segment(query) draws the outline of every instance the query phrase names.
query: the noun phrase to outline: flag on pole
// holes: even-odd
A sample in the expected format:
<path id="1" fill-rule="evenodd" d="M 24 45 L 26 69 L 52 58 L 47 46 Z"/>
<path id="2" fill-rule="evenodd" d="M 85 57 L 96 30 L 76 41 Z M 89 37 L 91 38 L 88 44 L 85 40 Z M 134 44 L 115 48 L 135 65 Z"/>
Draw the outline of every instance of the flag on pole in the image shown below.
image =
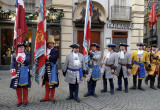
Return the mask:
<path id="1" fill-rule="evenodd" d="M 25 14 L 24 4 L 23 0 L 16 0 L 16 8 L 17 6 L 16 10 L 16 14 L 14 28 L 14 34 L 13 45 L 14 47 L 17 46 L 18 43 L 20 43 L 24 42 L 24 34 L 27 32 L 27 28 Z"/>
<path id="2" fill-rule="evenodd" d="M 87 0 L 86 3 L 86 13 L 85 18 L 84 33 L 83 48 L 83 53 L 84 59 L 86 66 L 87 69 L 88 67 L 88 63 L 89 59 L 88 52 L 90 46 L 91 34 L 91 23 L 92 9 L 93 9 L 92 4 L 92 0 Z"/>
<path id="3" fill-rule="evenodd" d="M 155 6 L 157 3 L 158 2 L 153 2 L 152 8 L 150 13 L 149 16 L 149 29 L 153 28 L 152 27 L 152 25 L 156 24 L 158 20 L 157 18 Z"/>
<path id="4" fill-rule="evenodd" d="M 45 0 L 40 0 L 40 5 L 39 12 L 38 23 L 36 36 L 35 47 L 34 55 L 33 66 L 33 75 L 35 78 L 35 80 L 38 84 L 39 82 L 39 78 L 43 76 L 45 72 L 45 64 L 46 48 L 46 4 Z"/>

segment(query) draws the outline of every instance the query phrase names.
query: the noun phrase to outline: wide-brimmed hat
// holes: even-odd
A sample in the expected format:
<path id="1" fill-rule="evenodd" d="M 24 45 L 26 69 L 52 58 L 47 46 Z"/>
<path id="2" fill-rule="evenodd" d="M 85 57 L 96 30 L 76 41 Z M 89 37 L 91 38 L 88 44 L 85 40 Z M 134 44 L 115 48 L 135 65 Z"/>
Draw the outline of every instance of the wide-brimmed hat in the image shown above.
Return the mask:
<path id="1" fill-rule="evenodd" d="M 125 43 L 120 43 L 119 47 L 122 46 L 127 47 L 130 46 Z"/>
<path id="2" fill-rule="evenodd" d="M 55 43 L 54 37 L 51 35 L 50 34 L 47 40 L 47 43 Z"/>
<path id="3" fill-rule="evenodd" d="M 145 44 L 143 43 L 137 43 L 137 46 L 145 46 Z"/>
<path id="4" fill-rule="evenodd" d="M 97 43 L 93 43 L 92 42 L 91 47 L 94 46 L 98 47 L 96 48 L 100 48 L 100 47 Z"/>
<path id="5" fill-rule="evenodd" d="M 114 44 L 110 44 L 106 47 L 116 47 L 116 45 Z"/>
<path id="6" fill-rule="evenodd" d="M 72 48 L 80 48 L 82 47 L 78 44 L 73 44 L 69 46 Z"/>
<path id="7" fill-rule="evenodd" d="M 22 46 L 27 47 L 27 45 L 23 42 L 22 43 L 18 43 L 17 46 L 17 47 Z"/>

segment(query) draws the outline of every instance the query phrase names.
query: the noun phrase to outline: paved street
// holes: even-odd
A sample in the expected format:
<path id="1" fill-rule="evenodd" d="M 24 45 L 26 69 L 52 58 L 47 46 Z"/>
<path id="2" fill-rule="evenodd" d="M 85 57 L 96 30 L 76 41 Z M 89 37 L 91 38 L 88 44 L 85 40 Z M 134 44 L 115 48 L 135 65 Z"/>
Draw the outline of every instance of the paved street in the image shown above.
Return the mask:
<path id="1" fill-rule="evenodd" d="M 29 105 L 24 109 L 27 110 L 160 110 L 160 90 L 152 90 L 147 86 L 144 83 L 143 86 L 146 90 L 147 91 L 143 92 L 139 90 L 129 91 L 128 95 L 124 91 L 118 92 L 116 90 L 115 95 L 110 95 L 110 93 L 109 92 L 101 94 L 100 91 L 102 88 L 102 81 L 98 81 L 98 84 L 96 89 L 96 93 L 97 93 L 99 97 L 97 99 L 92 97 L 84 98 L 83 96 L 87 90 L 86 86 L 86 82 L 82 83 L 80 86 L 80 91 L 79 95 L 81 102 L 82 103 L 77 103 L 73 100 L 69 101 L 64 100 L 68 95 L 68 84 L 63 81 L 64 79 L 62 75 L 60 77 L 60 86 L 56 90 L 55 98 L 57 103 L 53 104 L 50 102 L 45 102 L 43 103 L 38 101 L 44 96 L 44 86 L 42 89 L 41 85 L 37 85 L 37 82 L 36 84 L 33 78 L 32 83 L 32 87 L 29 91 Z M 19 108 L 16 107 L 16 94 L 15 90 L 9 88 L 10 80 L 10 75 L 9 71 L 0 71 L 0 79 L 1 77 L 0 84 L 0 110 L 24 110 L 23 106 Z M 117 88 L 117 84 L 116 77 L 114 81 L 115 83 L 115 88 Z M 129 79 L 130 82 L 129 87 L 132 85 L 132 81 L 133 80 Z"/>

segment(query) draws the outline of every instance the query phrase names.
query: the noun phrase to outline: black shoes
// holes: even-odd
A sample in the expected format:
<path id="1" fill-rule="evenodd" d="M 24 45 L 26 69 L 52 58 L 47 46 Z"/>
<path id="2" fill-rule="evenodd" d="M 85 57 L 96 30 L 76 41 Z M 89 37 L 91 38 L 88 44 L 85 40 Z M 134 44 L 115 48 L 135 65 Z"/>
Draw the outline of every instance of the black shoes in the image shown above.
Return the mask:
<path id="1" fill-rule="evenodd" d="M 91 95 L 95 98 L 98 98 L 98 95 L 95 94 Z"/>
<path id="2" fill-rule="evenodd" d="M 23 103 L 23 106 L 24 107 L 25 107 L 29 104 L 27 103 Z M 22 103 L 18 103 L 17 106 L 18 107 L 20 107 L 22 104 Z"/>
<path id="3" fill-rule="evenodd" d="M 91 94 L 87 93 L 83 96 L 86 97 L 91 96 Z"/>
<path id="4" fill-rule="evenodd" d="M 27 103 L 25 103 L 24 102 L 23 107 L 25 107 L 29 104 Z"/>
<path id="5" fill-rule="evenodd" d="M 128 93 L 128 89 L 125 89 L 125 93 Z"/>
<path id="6" fill-rule="evenodd" d="M 80 103 L 80 100 L 77 98 L 74 100 L 78 103 Z"/>
<path id="7" fill-rule="evenodd" d="M 122 91 L 122 89 L 121 88 L 117 88 L 116 91 Z"/>
<path id="8" fill-rule="evenodd" d="M 103 93 L 107 92 L 107 90 L 103 90 L 105 89 L 101 90 L 101 93 Z"/>
<path id="9" fill-rule="evenodd" d="M 114 91 L 110 91 L 111 95 L 114 95 Z"/>
<path id="10" fill-rule="evenodd" d="M 128 89 L 135 90 L 136 89 L 136 85 L 135 87 L 134 85 L 130 88 Z"/>
<path id="11" fill-rule="evenodd" d="M 70 97 L 66 98 L 66 100 L 70 100 L 74 98 L 69 96 Z"/>
<path id="12" fill-rule="evenodd" d="M 154 86 L 150 86 L 151 89 L 156 90 L 158 89 Z"/>
<path id="13" fill-rule="evenodd" d="M 43 102 L 48 101 L 50 100 L 45 100 L 41 99 L 40 102 Z"/>
<path id="14" fill-rule="evenodd" d="M 19 103 L 18 102 L 17 107 L 19 107 L 23 104 L 21 103 Z"/>
<path id="15" fill-rule="evenodd" d="M 138 87 L 139 90 L 145 91 L 146 90 L 141 87 Z"/>
<path id="16" fill-rule="evenodd" d="M 54 100 L 52 100 L 52 102 L 54 105 L 56 101 Z"/>

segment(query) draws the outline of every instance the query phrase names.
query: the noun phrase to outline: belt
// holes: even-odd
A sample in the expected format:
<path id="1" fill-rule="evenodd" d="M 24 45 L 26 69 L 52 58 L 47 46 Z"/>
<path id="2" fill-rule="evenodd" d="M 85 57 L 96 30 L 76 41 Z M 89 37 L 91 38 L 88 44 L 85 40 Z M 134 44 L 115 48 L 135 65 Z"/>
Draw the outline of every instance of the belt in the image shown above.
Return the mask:
<path id="1" fill-rule="evenodd" d="M 123 64 L 119 63 L 119 65 L 124 66 L 128 67 L 127 66 L 127 64 Z"/>
<path id="2" fill-rule="evenodd" d="M 113 66 L 114 65 L 109 65 L 105 64 L 105 66 L 112 68 Z"/>

